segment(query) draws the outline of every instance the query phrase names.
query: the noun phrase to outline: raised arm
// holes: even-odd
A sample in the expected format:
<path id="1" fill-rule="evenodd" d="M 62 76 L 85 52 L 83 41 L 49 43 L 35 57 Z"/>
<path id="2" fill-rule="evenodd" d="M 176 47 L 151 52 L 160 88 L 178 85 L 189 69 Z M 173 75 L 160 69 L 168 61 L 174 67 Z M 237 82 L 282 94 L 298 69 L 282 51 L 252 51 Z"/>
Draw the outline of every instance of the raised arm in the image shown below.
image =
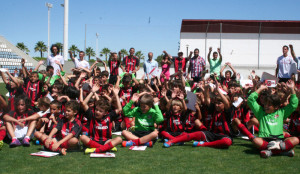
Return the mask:
<path id="1" fill-rule="evenodd" d="M 216 88 L 218 92 L 218 95 L 221 97 L 224 104 L 224 108 L 227 109 L 231 108 L 230 107 L 230 103 L 223 93 L 221 91 L 219 87 L 218 81 L 216 79 L 216 75 L 214 78 L 216 84 Z"/>
<path id="2" fill-rule="evenodd" d="M 227 64 L 233 72 L 233 76 L 237 77 L 236 76 L 236 74 L 237 74 L 235 69 L 234 68 L 229 61 Z"/>
<path id="3" fill-rule="evenodd" d="M 219 54 L 219 61 L 222 62 L 222 55 L 219 47 L 217 50 Z"/>
<path id="4" fill-rule="evenodd" d="M 119 91 L 121 89 L 114 87 L 112 91 L 113 93 L 113 98 L 114 96 L 116 100 L 114 100 L 118 103 L 116 103 L 117 105 L 117 109 L 115 110 L 116 114 L 119 114 L 122 110 L 122 109 L 120 101 L 119 96 L 118 97 Z"/>
<path id="5" fill-rule="evenodd" d="M 39 67 L 43 64 L 44 64 L 44 61 L 39 61 L 38 64 L 33 71 L 38 71 Z"/>
<path id="6" fill-rule="evenodd" d="M 69 50 L 69 54 L 71 59 L 72 59 L 73 62 L 75 62 L 75 57 L 73 57 L 72 51 Z"/>
<path id="7" fill-rule="evenodd" d="M 207 57 L 208 59 L 209 64 L 210 62 L 210 56 L 212 51 L 212 47 L 209 47 L 209 52 Z"/>
<path id="8" fill-rule="evenodd" d="M 9 79 L 8 81 L 4 73 L 4 72 L 1 71 L 1 76 L 3 80 L 4 83 L 7 84 L 9 83 Z"/>

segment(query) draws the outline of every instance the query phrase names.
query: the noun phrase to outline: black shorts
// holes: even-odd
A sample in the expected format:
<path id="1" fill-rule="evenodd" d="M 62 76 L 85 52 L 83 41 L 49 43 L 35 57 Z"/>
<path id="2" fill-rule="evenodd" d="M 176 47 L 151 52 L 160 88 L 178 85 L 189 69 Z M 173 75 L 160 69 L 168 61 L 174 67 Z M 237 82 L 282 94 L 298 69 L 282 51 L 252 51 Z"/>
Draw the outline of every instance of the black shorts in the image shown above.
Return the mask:
<path id="1" fill-rule="evenodd" d="M 90 139 L 98 143 L 99 144 L 103 145 L 109 140 L 103 141 L 104 140 L 95 141 L 94 138 L 92 138 Z"/>
<path id="2" fill-rule="evenodd" d="M 114 124 L 115 123 L 114 127 L 112 131 L 115 132 L 117 132 L 122 131 L 121 124 L 123 122 L 116 122 L 115 120 Z"/>
<path id="3" fill-rule="evenodd" d="M 205 138 L 207 142 L 212 142 L 218 140 L 220 140 L 224 138 L 228 138 L 231 139 L 232 142 L 233 140 L 230 136 L 226 135 L 224 135 L 213 133 L 209 131 L 201 131 L 205 134 Z"/>
<path id="4" fill-rule="evenodd" d="M 132 134 L 140 138 L 149 134 L 153 132 L 151 131 L 135 131 L 133 132 L 132 133 Z"/>

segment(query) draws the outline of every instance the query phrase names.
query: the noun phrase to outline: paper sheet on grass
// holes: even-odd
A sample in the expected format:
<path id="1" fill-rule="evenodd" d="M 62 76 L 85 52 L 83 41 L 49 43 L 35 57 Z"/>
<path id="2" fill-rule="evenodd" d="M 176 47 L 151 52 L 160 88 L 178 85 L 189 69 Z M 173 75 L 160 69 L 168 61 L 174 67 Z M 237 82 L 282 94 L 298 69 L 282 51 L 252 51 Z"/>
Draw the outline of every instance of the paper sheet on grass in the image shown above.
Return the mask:
<path id="1" fill-rule="evenodd" d="M 115 158 L 115 154 L 114 153 L 110 153 L 109 152 L 105 153 L 91 153 L 90 156 L 92 158 Z"/>
<path id="2" fill-rule="evenodd" d="M 132 146 L 128 149 L 132 150 L 137 151 L 145 151 L 147 147 L 148 146 Z"/>
<path id="3" fill-rule="evenodd" d="M 112 132 L 113 135 L 117 135 L 121 136 L 122 134 L 122 132 L 120 131 L 118 132 Z"/>
<path id="4" fill-rule="evenodd" d="M 41 151 L 40 152 L 32 153 L 29 155 L 35 156 L 46 157 L 47 158 L 52 157 L 60 154 L 56 152 Z"/>

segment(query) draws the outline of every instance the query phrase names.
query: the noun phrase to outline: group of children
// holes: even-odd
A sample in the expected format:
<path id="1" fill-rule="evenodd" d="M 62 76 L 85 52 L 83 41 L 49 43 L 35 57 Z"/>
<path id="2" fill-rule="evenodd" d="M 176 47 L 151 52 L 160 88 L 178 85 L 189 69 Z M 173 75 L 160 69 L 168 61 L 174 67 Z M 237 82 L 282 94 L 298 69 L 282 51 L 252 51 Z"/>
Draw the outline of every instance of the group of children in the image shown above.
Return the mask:
<path id="1" fill-rule="evenodd" d="M 233 138 L 242 135 L 247 136 L 252 143 L 259 149 L 262 157 L 269 157 L 277 154 L 294 156 L 293 147 L 299 144 L 300 130 L 300 110 L 298 106 L 299 91 L 291 80 L 286 83 L 280 83 L 274 88 L 269 88 L 254 77 L 252 86 L 247 85 L 242 88 L 236 80 L 236 72 L 226 71 L 225 76 L 221 73 L 212 75 L 194 82 L 185 78 L 183 73 L 179 71 L 167 78 L 154 76 L 150 79 L 146 78 L 136 79 L 134 73 L 124 72 L 120 74 L 118 72 L 110 76 L 109 69 L 102 71 L 96 65 L 104 62 L 96 61 L 89 69 L 81 68 L 73 69 L 73 75 L 64 76 L 63 66 L 57 62 L 62 71 L 53 72 L 53 66 L 47 66 L 46 70 L 38 71 L 40 64 L 33 72 L 29 72 L 24 65 L 26 61 L 22 60 L 22 67 L 23 74 L 19 77 L 14 77 L 8 72 L 1 74 L 9 94 L 8 103 L 4 96 L 0 97 L 1 114 L 0 119 L 0 147 L 4 146 L 3 141 L 6 136 L 11 140 L 10 147 L 22 146 L 30 146 L 30 141 L 34 137 L 45 149 L 66 155 L 68 149 L 80 149 L 81 142 L 85 148 L 85 153 L 116 151 L 116 146 L 120 144 L 124 147 L 141 145 L 151 147 L 155 144 L 159 136 L 163 142 L 163 146 L 167 148 L 176 145 L 181 145 L 185 142 L 194 140 L 193 147 L 229 148 L 233 143 Z M 186 87 L 198 97 L 192 109 L 187 107 L 188 101 Z M 119 136 L 112 137 L 112 131 L 122 131 L 123 139 Z M 117 60 L 117 54 L 113 53 L 109 65 Z"/>

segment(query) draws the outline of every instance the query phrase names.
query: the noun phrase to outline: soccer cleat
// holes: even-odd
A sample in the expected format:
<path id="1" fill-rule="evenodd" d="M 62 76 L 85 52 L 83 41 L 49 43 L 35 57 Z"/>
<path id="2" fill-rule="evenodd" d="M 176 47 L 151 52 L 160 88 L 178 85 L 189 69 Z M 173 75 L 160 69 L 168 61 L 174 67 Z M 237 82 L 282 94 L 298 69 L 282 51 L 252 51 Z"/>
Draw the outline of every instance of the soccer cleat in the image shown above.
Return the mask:
<path id="1" fill-rule="evenodd" d="M 153 146 L 153 142 L 151 141 L 148 142 L 142 145 L 144 145 L 148 147 L 152 147 Z"/>
<path id="2" fill-rule="evenodd" d="M 23 146 L 28 147 L 30 146 L 30 141 L 29 143 L 30 139 L 25 137 L 22 142 Z"/>
<path id="3" fill-rule="evenodd" d="M 260 156 L 263 158 L 267 158 L 272 156 L 272 151 L 270 150 L 263 150 L 260 152 Z"/>
<path id="4" fill-rule="evenodd" d="M 122 147 L 126 147 L 135 146 L 136 144 L 132 142 L 134 141 L 129 140 L 131 141 L 123 141 L 122 143 Z"/>
<path id="5" fill-rule="evenodd" d="M 86 148 L 85 150 L 85 154 L 94 153 L 96 149 L 97 148 Z"/>
<path id="6" fill-rule="evenodd" d="M 282 152 L 282 155 L 289 156 L 289 157 L 293 157 L 295 154 L 294 150 L 292 149 L 286 152 Z"/>
<path id="7" fill-rule="evenodd" d="M 162 145 L 167 148 L 168 148 L 172 146 L 173 145 L 175 145 L 170 141 L 166 142 Z"/>
<path id="8" fill-rule="evenodd" d="M 12 139 L 12 142 L 10 143 L 10 147 L 16 147 L 22 145 L 18 139 Z"/>
<path id="9" fill-rule="evenodd" d="M 280 146 L 280 141 L 270 141 L 267 146 L 268 150 L 280 150 L 281 149 Z"/>
<path id="10" fill-rule="evenodd" d="M 3 140 L 1 140 L 0 143 L 0 151 L 2 149 L 3 145 Z"/>
<path id="11" fill-rule="evenodd" d="M 170 140 L 168 139 L 164 139 L 164 142 L 168 142 Z"/>
<path id="12" fill-rule="evenodd" d="M 116 152 L 118 151 L 117 147 L 112 147 L 114 148 L 110 149 L 111 150 L 109 151 Z"/>
<path id="13" fill-rule="evenodd" d="M 193 147 L 197 147 L 202 145 L 203 143 L 204 145 L 204 141 L 194 141 L 193 143 Z"/>

